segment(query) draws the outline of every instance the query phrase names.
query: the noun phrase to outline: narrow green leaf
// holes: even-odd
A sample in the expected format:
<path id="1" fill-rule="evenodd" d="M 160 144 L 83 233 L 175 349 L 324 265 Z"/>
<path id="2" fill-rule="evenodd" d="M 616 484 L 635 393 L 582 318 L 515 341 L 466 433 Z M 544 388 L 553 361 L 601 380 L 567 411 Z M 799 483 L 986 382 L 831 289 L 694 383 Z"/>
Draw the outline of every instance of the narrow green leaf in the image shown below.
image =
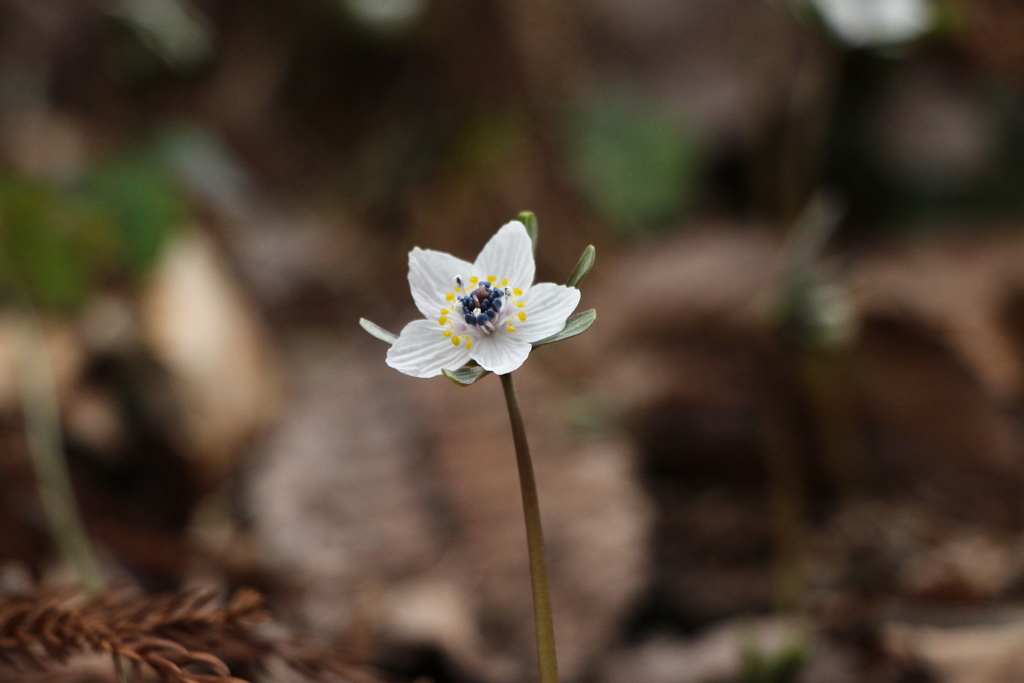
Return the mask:
<path id="1" fill-rule="evenodd" d="M 534 213 L 529 211 L 524 211 L 519 214 L 518 219 L 525 227 L 531 239 L 534 253 L 536 253 L 539 227 L 538 222 Z"/>
<path id="2" fill-rule="evenodd" d="M 593 245 L 589 245 L 583 252 L 567 282 L 567 286 L 578 288 L 581 283 L 594 265 L 596 256 L 596 250 Z"/>
<path id="3" fill-rule="evenodd" d="M 471 385 L 483 377 L 491 373 L 483 368 L 478 366 L 466 366 L 453 372 L 445 370 L 442 371 L 444 376 L 456 384 L 463 387 Z"/>
<path id="4" fill-rule="evenodd" d="M 364 318 L 360 318 L 359 325 L 365 330 L 374 337 L 390 344 L 394 344 L 397 340 L 398 336 L 384 329 L 372 322 Z"/>
<path id="5" fill-rule="evenodd" d="M 534 347 L 560 341 L 580 334 L 589 329 L 596 319 L 596 309 L 589 309 L 570 317 L 561 331 L 551 336 L 541 340 L 532 343 L 533 348 Z"/>

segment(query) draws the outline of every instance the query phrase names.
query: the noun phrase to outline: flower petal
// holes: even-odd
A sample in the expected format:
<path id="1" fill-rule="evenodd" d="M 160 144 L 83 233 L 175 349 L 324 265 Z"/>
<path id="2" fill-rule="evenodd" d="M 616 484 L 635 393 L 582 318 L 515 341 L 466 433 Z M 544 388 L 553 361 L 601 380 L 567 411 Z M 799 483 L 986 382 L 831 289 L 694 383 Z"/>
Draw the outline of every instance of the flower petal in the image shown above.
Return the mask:
<path id="1" fill-rule="evenodd" d="M 467 280 L 475 270 L 473 265 L 446 253 L 432 250 L 424 250 L 416 247 L 409 254 L 409 269 L 408 278 L 413 298 L 418 309 L 428 319 L 436 318 L 441 308 L 449 305 L 445 298 L 448 293 L 453 291 L 455 277 L 460 276 Z"/>
<path id="2" fill-rule="evenodd" d="M 386 361 L 389 366 L 410 376 L 425 378 L 441 375 L 442 370 L 454 370 L 465 364 L 469 360 L 470 354 L 463 343 L 456 347 L 448 337 L 443 336 L 445 329 L 432 320 L 416 320 L 405 326 L 401 332 L 398 339 L 388 350 Z"/>
<path id="3" fill-rule="evenodd" d="M 475 342 L 472 349 L 471 356 L 485 369 L 499 375 L 508 373 L 520 367 L 527 357 L 532 347 L 525 340 L 503 331 L 498 331 Z"/>
<path id="4" fill-rule="evenodd" d="M 488 242 L 478 256 L 474 265 L 474 273 L 483 279 L 494 274 L 499 280 L 507 278 L 509 287 L 528 289 L 533 282 L 535 267 L 531 240 L 524 225 L 518 221 L 512 221 L 503 226 Z"/>
<path id="5" fill-rule="evenodd" d="M 526 320 L 514 323 L 517 335 L 521 335 L 524 340 L 530 342 L 538 341 L 561 331 L 567 319 L 579 304 L 580 290 L 551 283 L 540 283 L 530 289 L 521 299 L 525 305 L 522 310 L 526 313 Z"/>

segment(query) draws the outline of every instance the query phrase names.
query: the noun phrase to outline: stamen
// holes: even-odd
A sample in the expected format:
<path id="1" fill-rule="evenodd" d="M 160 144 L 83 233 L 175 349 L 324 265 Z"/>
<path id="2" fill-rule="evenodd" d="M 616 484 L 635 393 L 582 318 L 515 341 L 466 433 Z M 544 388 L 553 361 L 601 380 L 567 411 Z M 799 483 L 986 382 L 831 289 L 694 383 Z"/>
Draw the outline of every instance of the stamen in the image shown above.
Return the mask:
<path id="1" fill-rule="evenodd" d="M 508 288 L 508 278 L 499 279 L 495 274 L 483 277 L 471 275 L 466 282 L 461 276 L 455 276 L 454 291 L 445 294 L 446 304 L 438 308 L 441 316 L 437 318 L 439 325 L 448 328 L 443 330 L 444 337 L 451 340 L 453 345 L 459 347 L 465 340 L 465 349 L 469 349 L 483 337 L 494 333 L 502 328 L 508 333 L 515 333 L 518 329 L 513 325 L 527 320 L 526 302 L 515 300 L 523 295 L 523 288 Z"/>

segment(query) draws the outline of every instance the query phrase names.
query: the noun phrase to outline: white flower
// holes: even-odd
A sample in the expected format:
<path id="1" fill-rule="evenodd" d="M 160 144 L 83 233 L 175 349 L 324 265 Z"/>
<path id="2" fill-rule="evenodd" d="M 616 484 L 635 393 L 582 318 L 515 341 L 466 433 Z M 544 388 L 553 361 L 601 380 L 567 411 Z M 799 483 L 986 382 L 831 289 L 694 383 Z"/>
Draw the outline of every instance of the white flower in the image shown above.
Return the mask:
<path id="1" fill-rule="evenodd" d="M 930 30 L 934 19 L 934 8 L 929 0 L 812 0 L 831 29 L 845 42 L 854 48 L 869 47 L 883 47 L 913 40 Z"/>
<path id="2" fill-rule="evenodd" d="M 533 284 L 535 267 L 531 240 L 523 223 L 512 221 L 501 228 L 488 242 L 473 264 L 442 252 L 414 248 L 409 255 L 409 283 L 416 306 L 427 319 L 414 321 L 405 326 L 387 354 L 387 365 L 409 375 L 425 378 L 456 370 L 472 359 L 485 369 L 496 374 L 507 374 L 522 365 L 535 342 L 561 331 L 568 317 L 579 303 L 580 293 L 576 288 L 547 283 Z"/>

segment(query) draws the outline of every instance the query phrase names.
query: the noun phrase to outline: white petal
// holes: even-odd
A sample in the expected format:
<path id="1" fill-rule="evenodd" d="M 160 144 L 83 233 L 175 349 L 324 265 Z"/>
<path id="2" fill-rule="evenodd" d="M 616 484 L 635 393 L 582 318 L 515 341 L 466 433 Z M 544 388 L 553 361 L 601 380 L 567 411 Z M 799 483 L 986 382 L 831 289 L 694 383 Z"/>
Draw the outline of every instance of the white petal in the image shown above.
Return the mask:
<path id="1" fill-rule="evenodd" d="M 509 373 L 520 367 L 529 354 L 532 347 L 523 339 L 517 338 L 515 333 L 510 333 L 500 330 L 473 343 L 471 357 L 487 370 L 499 375 Z"/>
<path id="2" fill-rule="evenodd" d="M 508 279 L 508 287 L 527 290 L 533 282 L 535 267 L 531 241 L 524 225 L 518 221 L 512 221 L 503 226 L 488 242 L 478 256 L 474 265 L 476 275 L 484 279 L 492 275 L 497 276 L 499 283 L 503 279 Z"/>
<path id="3" fill-rule="evenodd" d="M 421 249 L 416 247 L 409 254 L 409 271 L 408 278 L 413 298 L 419 311 L 429 319 L 438 318 L 442 307 L 450 307 L 450 303 L 446 301 L 446 295 L 454 289 L 454 277 L 461 276 L 465 281 L 472 275 L 474 266 L 469 263 L 443 252 Z"/>
<path id="4" fill-rule="evenodd" d="M 463 343 L 456 347 L 443 333 L 446 329 L 433 320 L 417 320 L 406 325 L 401 332 L 398 339 L 389 349 L 386 361 L 389 366 L 411 376 L 424 378 L 437 376 L 444 370 L 456 370 L 469 360 L 470 354 Z"/>
<path id="5" fill-rule="evenodd" d="M 524 340 L 532 343 L 557 333 L 563 328 L 566 320 L 579 304 L 580 291 L 575 288 L 549 283 L 540 283 L 530 289 L 521 299 L 525 305 L 521 310 L 526 313 L 526 320 L 522 321 L 513 320 L 511 324 L 516 328 L 516 335 L 521 334 Z"/>

